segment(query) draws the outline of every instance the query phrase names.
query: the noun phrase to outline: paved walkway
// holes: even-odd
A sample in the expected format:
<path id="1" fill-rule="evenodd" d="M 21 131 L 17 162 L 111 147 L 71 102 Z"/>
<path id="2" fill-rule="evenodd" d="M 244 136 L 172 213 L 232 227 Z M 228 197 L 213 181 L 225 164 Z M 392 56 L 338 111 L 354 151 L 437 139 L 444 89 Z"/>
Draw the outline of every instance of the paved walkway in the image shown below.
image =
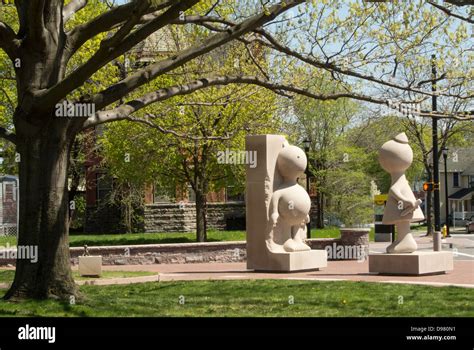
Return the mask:
<path id="1" fill-rule="evenodd" d="M 474 235 L 457 235 L 446 239 L 443 245 L 443 249 L 448 250 L 455 248 L 454 270 L 445 274 L 418 276 L 392 276 L 372 274 L 368 273 L 368 261 L 329 261 L 327 267 L 318 271 L 311 271 L 292 273 L 266 273 L 247 270 L 245 263 L 215 263 L 193 264 L 170 264 L 103 266 L 103 270 L 122 271 L 151 271 L 159 274 L 159 281 L 194 280 L 225 280 L 248 279 L 277 279 L 296 280 L 355 281 L 416 284 L 438 286 L 454 286 L 474 288 L 474 256 L 471 251 L 474 247 Z M 420 250 L 433 250 L 432 238 L 416 234 L 416 239 Z M 384 252 L 386 247 L 389 243 L 384 242 L 378 243 L 370 242 L 370 252 Z"/>
<path id="2" fill-rule="evenodd" d="M 470 260 L 474 261 L 474 234 L 453 234 L 452 236 L 442 240 L 442 249 L 444 250 L 453 251 L 454 259 L 457 260 Z M 415 232 L 414 237 L 418 245 L 418 250 L 425 251 L 429 251 L 433 250 L 433 237 L 426 237 L 424 233 Z M 390 243 L 386 242 L 370 242 L 370 253 L 378 253 L 385 252 L 386 246 Z"/>
<path id="3" fill-rule="evenodd" d="M 368 262 L 348 261 L 329 261 L 327 267 L 318 271 L 312 271 L 289 273 L 274 273 L 256 272 L 246 269 L 246 263 L 217 263 L 183 264 L 168 264 L 103 266 L 103 271 L 141 271 L 156 272 L 157 275 L 122 278 L 95 279 L 78 281 L 78 284 L 108 285 L 115 284 L 128 284 L 158 281 L 219 280 L 275 279 L 292 280 L 337 281 L 358 281 L 388 283 L 398 283 L 440 286 L 454 286 L 470 288 L 474 288 L 474 260 L 454 260 L 454 270 L 445 274 L 418 276 L 392 276 L 372 274 L 368 273 Z M 7 288 L 8 284 L 0 283 L 0 288 Z M 72 268 L 77 269 L 77 266 Z"/>
<path id="4" fill-rule="evenodd" d="M 256 272 L 246 269 L 246 263 L 217 263 L 195 264 L 171 264 L 139 265 L 103 266 L 103 270 L 118 271 L 150 271 L 158 273 L 160 281 L 208 280 L 264 279 L 307 280 L 342 281 L 359 281 L 393 283 L 404 283 L 443 286 L 447 285 L 474 288 L 474 261 L 454 261 L 454 270 L 445 274 L 420 276 L 385 276 L 368 273 L 368 262 L 346 261 L 329 261 L 327 267 L 318 271 L 311 271 L 291 273 L 272 273 Z"/>
<path id="5" fill-rule="evenodd" d="M 372 274 L 368 273 L 368 261 L 329 261 L 327 267 L 318 271 L 311 271 L 291 273 L 272 273 L 256 272 L 246 269 L 246 263 L 215 263 L 181 264 L 126 265 L 103 266 L 104 271 L 142 271 L 155 272 L 157 275 L 121 278 L 94 279 L 77 282 L 80 284 L 108 285 L 113 284 L 126 284 L 159 281 L 215 280 L 266 279 L 333 281 L 360 281 L 386 283 L 399 283 L 438 286 L 454 286 L 474 288 L 474 235 L 456 235 L 451 238 L 447 238 L 443 246 L 445 250 L 455 249 L 454 270 L 445 274 L 418 276 L 392 276 Z M 420 250 L 432 250 L 432 238 L 415 235 Z M 389 243 L 378 243 L 370 242 L 370 252 L 383 252 Z M 0 283 L 0 288 L 5 288 L 9 285 Z M 77 269 L 76 265 L 73 269 Z"/>

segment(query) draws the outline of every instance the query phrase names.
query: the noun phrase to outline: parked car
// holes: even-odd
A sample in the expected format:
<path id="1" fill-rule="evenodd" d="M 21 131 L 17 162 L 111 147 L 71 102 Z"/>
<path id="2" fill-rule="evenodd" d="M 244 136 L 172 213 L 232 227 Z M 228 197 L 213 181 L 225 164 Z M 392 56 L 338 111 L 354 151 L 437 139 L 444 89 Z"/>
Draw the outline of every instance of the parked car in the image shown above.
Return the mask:
<path id="1" fill-rule="evenodd" d="M 468 222 L 466 225 L 466 231 L 467 233 L 471 233 L 474 232 L 474 221 L 470 221 L 472 222 Z"/>

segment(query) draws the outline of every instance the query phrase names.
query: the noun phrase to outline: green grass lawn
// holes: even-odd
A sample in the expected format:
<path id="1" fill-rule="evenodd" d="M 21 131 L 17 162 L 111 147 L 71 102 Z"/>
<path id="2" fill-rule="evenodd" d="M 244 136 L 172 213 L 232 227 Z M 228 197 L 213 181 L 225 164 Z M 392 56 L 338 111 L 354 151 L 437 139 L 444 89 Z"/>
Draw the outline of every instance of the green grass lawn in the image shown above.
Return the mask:
<path id="1" fill-rule="evenodd" d="M 0 301 L 0 315 L 5 316 L 116 316 L 120 317 L 159 316 L 230 316 L 235 317 L 252 316 L 317 316 L 321 317 L 376 316 L 474 316 L 474 289 L 451 287 L 439 287 L 342 281 L 344 282 L 266 280 L 247 281 L 207 281 L 161 282 L 126 285 L 94 286 L 80 286 L 81 290 L 85 296 L 85 300 L 79 301 L 74 305 L 50 300 L 46 301 L 38 301 L 12 302 Z M 184 297 L 184 304 L 179 303 L 180 296 Z"/>
<path id="2" fill-rule="evenodd" d="M 191 243 L 196 241 L 196 236 L 194 232 L 192 233 L 143 233 L 121 234 L 96 234 L 78 235 L 74 234 L 70 235 L 70 247 L 76 247 L 86 244 L 90 246 L 119 245 L 154 244 L 177 243 Z M 229 241 L 245 241 L 245 231 L 222 231 L 208 230 L 208 242 Z M 339 228 L 328 227 L 323 229 L 312 229 L 312 238 L 336 238 L 340 236 Z M 0 245 L 10 244 L 10 246 L 16 245 L 16 237 L 0 237 Z M 373 230 L 371 230 L 370 238 L 373 242 Z"/>
<path id="3" fill-rule="evenodd" d="M 102 271 L 102 275 L 101 275 L 100 279 L 108 278 L 134 277 L 143 276 L 155 275 L 157 274 L 152 272 L 146 271 Z M 13 281 L 15 270 L 0 270 L 0 283 L 10 283 Z M 73 271 L 73 276 L 75 280 L 80 280 L 99 279 L 99 278 L 90 277 L 86 277 L 80 276 L 78 271 Z"/>

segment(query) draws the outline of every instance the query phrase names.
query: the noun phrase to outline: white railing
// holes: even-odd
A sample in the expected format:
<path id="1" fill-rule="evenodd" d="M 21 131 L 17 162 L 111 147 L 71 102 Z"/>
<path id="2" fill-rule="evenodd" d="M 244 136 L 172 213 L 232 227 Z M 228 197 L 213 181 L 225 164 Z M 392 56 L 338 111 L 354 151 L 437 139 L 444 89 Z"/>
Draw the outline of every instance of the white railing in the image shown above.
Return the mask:
<path id="1" fill-rule="evenodd" d="M 453 216 L 454 220 L 459 221 L 457 220 L 465 221 L 469 221 L 472 217 L 474 220 L 474 212 L 472 211 L 470 211 L 458 212 L 457 211 L 453 213 Z"/>
<path id="2" fill-rule="evenodd" d="M 0 236 L 17 236 L 17 225 L 15 224 L 0 224 Z"/>

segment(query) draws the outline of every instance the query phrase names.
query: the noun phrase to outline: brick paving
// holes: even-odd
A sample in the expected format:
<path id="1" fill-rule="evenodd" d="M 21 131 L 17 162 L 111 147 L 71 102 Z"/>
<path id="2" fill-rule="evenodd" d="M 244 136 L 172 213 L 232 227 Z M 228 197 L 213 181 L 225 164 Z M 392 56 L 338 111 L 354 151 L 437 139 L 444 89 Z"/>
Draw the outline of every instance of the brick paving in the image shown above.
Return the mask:
<path id="1" fill-rule="evenodd" d="M 157 275 L 122 278 L 94 279 L 77 282 L 81 284 L 90 284 L 99 285 L 139 283 L 157 281 L 217 280 L 260 279 L 311 280 L 334 281 L 357 281 L 391 283 L 399 283 L 441 286 L 454 286 L 474 288 L 474 259 L 471 251 L 474 246 L 474 241 L 470 235 L 461 235 L 446 239 L 443 249 L 448 248 L 451 243 L 461 251 L 468 252 L 465 254 L 455 255 L 454 270 L 443 274 L 416 276 L 393 276 L 372 274 L 368 273 L 368 261 L 329 261 L 327 267 L 317 271 L 309 271 L 290 273 L 279 273 L 257 272 L 246 269 L 246 263 L 203 263 L 169 264 L 131 265 L 122 265 L 102 266 L 103 270 L 114 271 L 142 271 L 155 272 Z M 432 250 L 432 238 L 415 235 L 420 250 Z M 383 252 L 388 243 L 377 243 L 371 242 L 369 248 L 371 252 Z M 8 284 L 0 283 L 0 288 L 6 288 Z M 77 270 L 77 265 L 72 268 Z"/>
<path id="2" fill-rule="evenodd" d="M 463 287 L 474 288 L 474 261 L 460 260 L 454 260 L 454 270 L 444 274 L 419 276 L 391 276 L 372 274 L 368 273 L 368 262 L 346 261 L 329 261 L 327 267 L 318 271 L 310 271 L 290 273 L 279 273 L 257 272 L 246 270 L 246 263 L 217 263 L 195 264 L 165 264 L 141 265 L 103 266 L 103 270 L 120 271 L 150 271 L 158 273 L 161 281 L 211 280 L 259 279 L 286 279 L 305 280 L 356 281 L 417 284 L 439 286 L 453 285 Z"/>

